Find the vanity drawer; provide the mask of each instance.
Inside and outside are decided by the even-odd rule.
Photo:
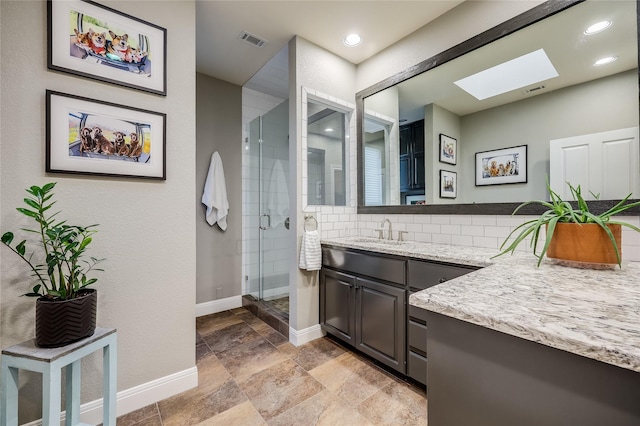
[[[406,260],[395,259],[377,255],[360,253],[352,251],[323,247],[322,250],[322,264],[329,267],[370,277],[403,285],[405,284],[405,276]]]
[[[413,260],[409,260],[407,277],[409,286],[416,289],[423,290],[435,285],[477,270],[478,268],[472,266],[452,265],[423,261]]]

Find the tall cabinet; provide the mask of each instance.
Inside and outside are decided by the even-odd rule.
[[[421,120],[401,126],[399,131],[400,147],[400,191],[408,195],[417,194],[424,194],[425,184],[425,154],[424,131],[424,120]]]

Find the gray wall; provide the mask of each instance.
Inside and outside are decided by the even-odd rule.
[[[241,124],[242,110],[242,88],[197,72],[196,77],[196,212],[196,236],[197,264],[196,277],[196,302],[201,303],[241,295],[242,241],[242,132]],[[229,205],[229,211],[227,219],[228,229],[223,232],[217,225],[211,226],[206,222],[205,215],[206,207],[200,202],[210,162],[211,156],[215,150],[220,154],[224,169]]]
[[[537,96],[526,100],[462,117],[460,148],[462,169],[458,174],[461,202],[486,202],[517,201],[535,199],[546,199],[545,177],[549,172],[549,140],[636,126],[638,122],[638,90],[637,69]],[[475,188],[475,152],[508,147],[528,144],[528,184],[499,185]]]
[[[47,8],[45,1],[0,1],[1,76],[0,87],[0,164],[2,171],[0,202],[0,229],[6,231],[29,225],[14,209],[22,203],[25,187],[57,180],[57,206],[71,223],[100,225],[91,248],[93,256],[107,258],[103,265],[105,271],[98,276],[98,326],[118,328],[118,392],[178,373],[195,370],[195,332],[194,311],[196,274],[195,213],[193,195],[196,190],[194,169],[195,145],[195,3],[191,1],[100,1],[105,5],[168,29],[167,97],[46,70]],[[167,181],[45,174],[45,89],[167,113],[166,135]],[[0,247],[0,346],[6,347],[34,337],[34,300],[18,296],[27,290],[28,274],[23,264],[5,248]],[[24,374],[21,386],[20,423],[40,418],[40,376]],[[82,403],[101,397],[101,356],[93,356],[82,361]]]

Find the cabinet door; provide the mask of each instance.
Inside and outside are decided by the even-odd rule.
[[[405,192],[411,189],[412,187],[413,180],[411,163],[412,157],[408,155],[401,155],[399,163],[400,185],[400,191]]]
[[[354,345],[355,323],[355,308],[354,295],[355,277],[325,268],[322,268],[320,275],[320,323],[323,330],[341,339],[350,344]]]
[[[377,282],[356,277],[356,348],[387,365],[404,374],[406,370],[405,364],[406,348],[406,309],[405,305],[406,297],[406,290]]]

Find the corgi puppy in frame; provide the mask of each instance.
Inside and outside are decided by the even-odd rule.
[[[76,35],[76,46],[80,47],[86,51],[90,51],[92,50],[91,45],[91,39],[90,34],[89,32],[85,33],[82,33],[77,30],[79,29],[74,28],[74,31]]]
[[[128,42],[128,34],[119,35],[115,34],[113,31],[109,30],[109,33],[112,39],[107,49],[108,53],[116,56],[120,59],[124,61],[126,60],[127,54],[130,49]]]
[[[130,60],[128,59],[129,62],[138,63],[142,62],[144,58],[148,55],[148,52],[144,51],[143,51],[139,48],[132,48],[131,47],[129,56]]]
[[[91,27],[88,33],[90,37],[91,43],[91,48],[93,52],[102,56],[106,56],[107,50],[107,44],[106,33],[99,33],[95,32]]]

